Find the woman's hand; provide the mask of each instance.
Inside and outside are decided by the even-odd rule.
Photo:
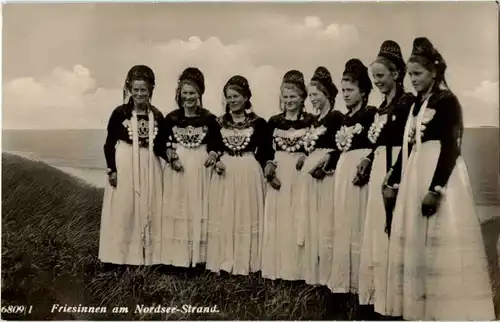
[[[362,186],[366,185],[369,181],[372,163],[370,159],[366,158],[363,158],[360,163],[357,167],[357,173],[352,183],[356,186],[362,187]]]
[[[179,159],[174,160],[171,164],[172,168],[176,171],[178,172],[182,172],[184,169],[182,164]]]
[[[438,206],[439,207],[441,199],[441,194],[436,192],[429,191],[425,196],[422,202],[422,215],[426,217],[430,217],[434,215],[437,211]]]
[[[210,151],[204,164],[205,167],[210,167],[216,164],[218,156],[216,152],[214,151]]]
[[[275,163],[273,162],[268,162],[265,167],[264,170],[264,175],[267,179],[271,179],[275,177],[276,175],[276,169],[277,167]]]
[[[397,194],[398,190],[397,187],[391,187],[385,184],[382,190],[382,192],[383,202],[386,215],[385,231],[388,236],[389,237],[390,237],[391,231],[393,212],[396,204],[397,198]]]
[[[108,179],[109,183],[111,186],[116,188],[117,186],[117,172],[112,172],[108,174]]]
[[[166,162],[171,163],[175,160],[178,159],[178,156],[175,150],[171,148],[167,148],[166,152],[167,158]]]
[[[304,165],[306,159],[306,155],[304,154],[302,154],[299,158],[296,164],[296,167],[297,171],[301,171],[301,170]]]
[[[327,173],[324,169],[329,161],[330,159],[330,154],[326,153],[324,157],[309,171],[309,174],[314,178],[318,180],[322,180],[327,174]]]
[[[222,175],[225,171],[225,165],[221,162],[223,161],[217,161],[214,168],[216,172],[218,175]]]
[[[326,175],[326,172],[322,169],[324,168],[320,167],[315,169],[311,172],[310,173],[312,177],[318,180],[323,180]]]
[[[281,186],[281,183],[279,179],[275,176],[270,179],[268,179],[269,183],[270,183],[271,187],[277,190],[279,190]]]

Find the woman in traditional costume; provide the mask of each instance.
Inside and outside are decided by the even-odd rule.
[[[176,94],[178,109],[169,113],[164,120],[165,137],[168,157],[170,162],[164,171],[163,180],[164,189],[163,202],[162,231],[162,260],[164,264],[180,267],[192,267],[206,262],[208,213],[208,191],[212,168],[215,164],[222,149],[220,145],[220,129],[215,116],[202,105],[202,96],[205,90],[204,77],[201,71],[194,67],[189,67],[183,71],[179,78]]]
[[[376,113],[376,108],[368,105],[368,100],[372,87],[367,68],[359,59],[351,59],[346,64],[342,79],[342,91],[348,112],[344,118],[342,126],[335,136],[337,149],[342,152],[337,163],[335,174],[334,209],[333,258],[331,276],[328,286],[333,293],[352,294],[358,292],[358,278],[362,233],[365,215],[368,187],[356,185],[357,167],[361,159],[370,153],[372,145],[368,138],[367,133]]]
[[[405,126],[403,146],[397,162],[389,173],[383,192],[389,210],[398,192],[390,236],[386,314],[394,316],[401,316],[407,320],[495,320],[493,300],[484,245],[466,167],[460,151],[463,129],[462,108],[456,96],[448,89],[445,79],[446,64],[442,56],[427,38],[415,38],[407,68],[412,84],[418,94]]]
[[[304,140],[314,119],[313,115],[305,111],[304,102],[307,97],[307,91],[302,73],[296,70],[291,70],[286,73],[282,79],[280,102],[283,106],[283,112],[271,117],[269,121],[272,136],[268,139],[274,146],[275,151],[274,159],[267,162],[265,174],[269,181],[271,186],[266,193],[264,220],[264,237],[262,254],[262,276],[272,279],[280,279],[294,281],[304,280],[303,274],[305,239],[308,221],[306,215],[301,206],[300,187],[309,175],[300,171],[304,164],[306,153],[304,145]]]
[[[210,187],[210,213],[207,269],[215,272],[230,273],[237,275],[247,275],[259,271],[261,267],[261,255],[264,211],[265,185],[263,169],[267,161],[273,159],[273,151],[268,132],[267,122],[252,111],[251,99],[252,95],[247,79],[239,75],[235,75],[228,80],[223,89],[225,100],[225,113],[219,117],[221,143],[223,143],[223,154],[216,164]]]
[[[385,228],[386,216],[382,195],[380,188],[388,171],[396,160],[402,144],[404,128],[414,97],[412,93],[405,93],[403,83],[406,71],[406,65],[403,59],[400,46],[390,39],[382,43],[378,54],[371,66],[374,84],[384,96],[384,100],[378,109],[375,119],[368,131],[368,138],[375,146],[367,157],[360,163],[359,175],[369,180],[368,185],[368,196],[362,248],[361,252],[359,280],[359,301],[361,305],[373,305],[376,312],[385,315],[385,308],[387,272],[387,258],[389,239]]]
[[[127,75],[124,87],[124,104],[114,109],[108,123],[106,141],[104,145],[104,152],[108,169],[108,182],[106,183],[101,217],[99,259],[105,263],[133,265],[151,265],[160,263],[161,229],[161,204],[162,186],[161,179],[162,171],[159,157],[166,157],[165,148],[161,143],[159,130],[163,119],[162,113],[150,103],[155,85],[155,75],[148,66],[138,65],[130,69]]]
[[[309,98],[317,114],[311,127],[305,138],[305,149],[308,155],[302,171],[308,174],[299,188],[301,189],[302,205],[305,217],[308,221],[308,229],[306,233],[304,267],[305,281],[310,284],[316,284],[327,285],[332,267],[334,187],[335,181],[333,174],[334,162],[327,162],[331,152],[338,151],[335,144],[335,134],[339,130],[343,120],[343,114],[335,109],[335,99],[338,93],[338,89],[333,82],[330,72],[324,67],[320,66],[316,69],[309,85],[308,92]],[[339,153],[337,153],[335,162],[338,158]],[[330,169],[326,168],[330,164]]]

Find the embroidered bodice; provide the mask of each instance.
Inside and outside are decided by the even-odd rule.
[[[215,116],[210,112],[204,108],[200,108],[197,115],[193,117],[187,117],[182,109],[178,109],[173,111],[166,116],[164,121],[165,135],[165,144],[167,148],[176,148],[181,147],[189,149],[196,149],[202,145],[206,145],[207,152],[213,151],[218,152],[222,150],[220,143],[220,128]]]
[[[124,104],[114,109],[109,120],[107,128],[107,134],[106,141],[104,145],[104,150],[107,167],[112,171],[116,171],[116,159],[115,161],[116,144],[119,140],[128,144],[133,144],[133,129],[132,118],[133,104]],[[162,129],[162,122],[163,116],[161,112],[152,105],[151,110],[154,119],[150,120],[148,114],[140,114],[136,115],[137,125],[138,143],[140,147],[148,147],[150,138],[150,128],[153,132],[152,134],[153,144],[153,150],[157,156],[165,157],[165,148],[159,137]],[[152,120],[153,124],[149,124]]]
[[[409,121],[409,127],[407,134],[409,145],[408,154],[413,150],[415,141],[419,136],[422,144],[428,141],[440,141],[441,147],[436,167],[430,187],[431,189],[437,186],[444,187],[446,184],[455,166],[456,160],[459,156],[461,152],[461,140],[463,132],[463,123],[462,108],[456,96],[448,90],[435,90],[428,100],[425,110],[420,111],[424,103],[418,96],[413,108]],[[389,184],[399,183],[401,178],[402,158],[402,152],[401,152],[396,163],[393,168],[393,173],[389,179]]]
[[[273,149],[276,151],[282,151],[290,153],[300,152],[301,153],[306,153],[305,147],[307,135],[315,117],[311,114],[306,112],[301,112],[299,115],[297,120],[288,120],[283,113],[272,116],[269,121],[269,125],[272,130],[272,135]]]
[[[385,100],[378,109],[373,122],[368,131],[368,140],[377,146],[401,146],[402,142],[404,129],[409,112],[415,98],[411,93],[405,93],[401,90],[400,90],[389,105],[388,107]]]
[[[351,116],[346,115],[343,119],[342,125],[335,135],[335,140],[338,151],[346,152],[351,150],[371,148],[373,144],[369,141],[367,133],[370,126],[373,122],[377,109],[372,106],[365,106]]]
[[[263,118],[252,112],[246,115],[244,122],[234,122],[230,114],[225,114],[219,117],[218,121],[220,128],[220,134],[222,147],[225,153],[232,156],[241,156],[249,152],[253,153],[263,168],[266,162],[274,157],[274,153],[271,140],[269,140],[270,134],[270,130],[267,123]]]
[[[331,110],[324,118],[319,119],[319,116],[315,117],[314,121],[310,128],[307,136],[305,140],[306,142],[306,151],[309,153],[319,148],[324,149],[331,149],[335,150],[337,148],[335,142],[335,135],[340,128],[342,124],[344,115],[340,112],[335,110]]]

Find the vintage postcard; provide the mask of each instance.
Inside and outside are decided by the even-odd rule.
[[[1,319],[11,320],[496,320],[500,313],[500,248],[499,63],[498,4],[494,2],[335,2],[188,2],[154,2],[6,3],[2,5],[2,122]]]

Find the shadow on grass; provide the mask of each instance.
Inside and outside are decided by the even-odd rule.
[[[103,191],[46,164],[2,153],[2,306],[17,305],[33,305],[32,314],[9,315],[3,314],[1,319],[32,320],[210,320],[347,320],[355,318],[359,312],[356,298],[333,295],[326,289],[298,283],[266,280],[256,276],[232,276],[222,277],[205,271],[183,270],[164,267],[121,267],[109,270],[97,260],[100,218]],[[141,305],[183,308],[183,305],[210,307],[217,306],[218,312],[201,314],[194,313],[142,314],[136,312],[136,307]],[[50,312],[54,305],[107,307],[106,313]],[[500,229],[500,222],[488,225],[490,239],[496,238]],[[128,307],[128,312],[113,314],[112,307]],[[370,315],[369,320],[380,319],[379,315]]]

